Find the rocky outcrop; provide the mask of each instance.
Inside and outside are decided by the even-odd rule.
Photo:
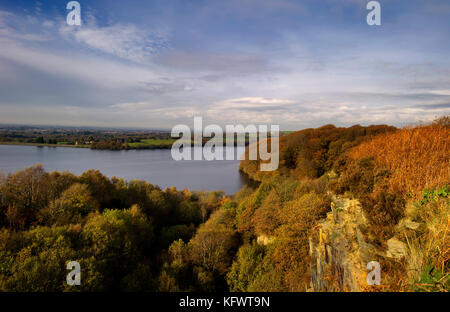
[[[419,231],[422,225],[413,221],[412,217],[408,215],[395,226],[395,235],[386,241],[384,249],[377,248],[371,244],[366,234],[369,224],[358,201],[339,196],[332,196],[331,212],[316,226],[310,238],[310,270],[311,280],[310,291],[359,291],[367,289],[368,284],[366,280],[368,272],[366,268],[369,262],[384,259],[400,260],[406,257],[409,251],[405,239],[407,231]]]
[[[363,284],[366,280],[367,273],[366,268],[367,263],[374,260],[376,255],[380,253],[375,247],[368,243],[363,233],[368,224],[367,220],[357,200],[352,200],[341,197],[333,196],[331,207],[331,212],[327,213],[327,218],[320,222],[310,238],[310,255],[311,291],[360,291]]]

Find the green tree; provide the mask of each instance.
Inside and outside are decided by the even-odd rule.
[[[48,208],[41,210],[41,219],[47,224],[59,224],[76,223],[81,221],[83,217],[92,212],[98,211],[99,204],[92,197],[87,185],[83,184],[75,183],[65,191],[62,193],[61,197],[51,202]]]

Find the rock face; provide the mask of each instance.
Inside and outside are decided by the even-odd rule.
[[[395,236],[386,241],[384,250],[380,250],[370,243],[366,235],[369,224],[358,201],[339,196],[332,196],[331,210],[315,229],[310,237],[310,267],[311,283],[309,291],[359,291],[368,289],[367,276],[369,271],[366,269],[368,262],[386,259],[400,260],[408,256],[408,247],[404,240],[406,231],[415,231],[421,228],[421,224],[412,221],[411,217],[407,216],[396,225]],[[381,279],[383,275],[381,267]]]
[[[368,224],[358,201],[340,197],[333,196],[332,206],[331,204],[332,211],[327,214],[327,218],[320,222],[310,239],[310,260],[311,286],[310,291],[360,291],[362,286],[365,285],[367,273],[366,268],[367,263],[376,259],[380,252],[373,246],[367,242],[363,233]]]

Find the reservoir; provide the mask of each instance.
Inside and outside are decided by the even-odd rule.
[[[226,161],[222,160],[207,161],[203,160],[186,160],[176,161],[172,159],[170,149],[108,151],[110,150],[93,150],[86,148],[54,147],[21,146],[17,145],[0,145],[0,172],[6,174],[15,172],[36,164],[42,164],[46,171],[68,171],[74,174],[78,175],[90,169],[98,170],[110,178],[114,176],[128,180],[137,179],[146,181],[164,188],[174,186],[178,189],[186,189],[201,191],[223,190],[228,195],[236,193],[247,181],[246,176],[239,172],[239,160]]]

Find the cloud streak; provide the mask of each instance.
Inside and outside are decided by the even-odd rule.
[[[60,33],[69,40],[73,40],[81,44],[93,49],[138,63],[148,63],[150,58],[161,50],[167,47],[167,39],[163,34],[149,33],[139,28],[132,24],[120,24],[104,27],[98,27],[96,24],[83,27],[73,27],[65,25],[61,25]]]

